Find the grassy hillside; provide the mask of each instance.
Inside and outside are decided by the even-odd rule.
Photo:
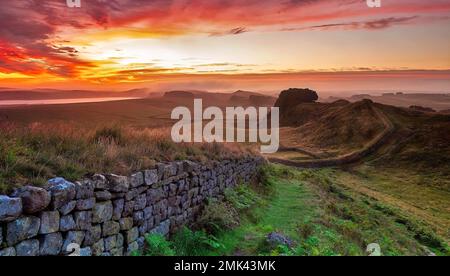
[[[364,102],[384,114],[395,129],[380,145],[377,149],[356,162],[333,168],[333,176],[337,184],[367,196],[397,209],[418,221],[442,237],[446,242],[450,241],[450,173],[450,119],[449,115],[419,112],[403,108]],[[351,146],[363,136],[357,134],[347,137],[341,132],[359,124],[352,121],[352,117],[365,120],[367,126],[373,125],[377,127],[376,116],[366,116],[367,112],[351,114],[346,112],[352,104],[342,102],[342,109],[332,110],[336,104],[322,104],[314,106],[315,114],[324,113],[315,119],[311,117],[298,128],[292,128],[283,132],[289,134],[282,137],[282,142],[287,140],[296,148],[277,153],[275,157],[296,162],[317,162],[335,155],[338,159],[351,150]],[[330,141],[341,141],[334,146],[326,146],[324,136],[316,133],[330,133],[343,136],[330,139]],[[361,139],[361,144],[370,143]],[[322,118],[329,118],[329,124]],[[298,130],[303,128],[303,136]],[[304,146],[313,153],[306,151]],[[340,121],[332,120],[338,117]]]
[[[427,113],[364,101],[353,103],[339,101],[331,104],[317,103],[297,105],[294,111],[290,111],[285,120],[291,126],[280,129],[281,144],[286,147],[306,150],[313,154],[305,158],[304,154],[297,155],[294,153],[286,154],[286,152],[277,154],[292,160],[298,160],[335,157],[366,148],[386,127],[379,113],[381,112],[388,119],[395,129],[388,140],[384,141],[380,152],[376,153],[372,159],[376,159],[381,166],[389,165],[396,166],[403,165],[426,170],[430,168],[439,170],[442,166],[447,172],[450,153],[450,115]]]
[[[384,124],[379,119],[377,115],[371,107],[372,103],[367,101],[363,101],[351,104],[344,101],[340,101],[330,104],[315,103],[299,104],[294,110],[285,115],[284,123],[292,127],[282,130],[281,135],[282,144],[290,147],[301,146],[322,151],[342,153],[362,148],[384,130]]]
[[[339,184],[364,194],[399,209],[421,221],[443,237],[450,242],[450,190],[448,187],[450,180],[448,175],[445,177],[434,172],[426,174],[419,172],[409,168],[382,168],[366,164],[363,165],[336,170],[335,175],[336,179]]]
[[[396,131],[393,136],[380,151],[371,161],[378,166],[384,166],[410,168],[425,173],[432,171],[446,173],[448,179],[450,172],[450,115],[424,113],[378,104],[376,106],[386,114],[396,127]]]
[[[407,108],[411,106],[416,105],[432,108],[438,111],[448,109],[450,108],[450,94],[448,93],[437,94],[423,93],[388,93],[380,96],[366,95],[355,95],[347,99],[353,102],[355,101],[359,101],[362,99],[369,99],[375,102],[387,105],[392,105]]]

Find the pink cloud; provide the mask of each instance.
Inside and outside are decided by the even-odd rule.
[[[17,0],[2,2],[0,13],[0,45],[10,53],[16,53],[11,56],[0,55],[0,72],[9,72],[14,71],[26,73],[47,72],[57,75],[68,76],[76,75],[79,68],[93,65],[79,58],[77,49],[57,44],[61,31],[68,28],[78,34],[86,30],[93,29],[98,31],[123,27],[131,27],[169,34],[202,33],[209,35],[236,35],[251,31],[282,30],[300,31],[308,29],[326,30],[331,28],[350,29],[382,29],[401,24],[418,24],[425,15],[429,21],[447,19],[450,11],[450,1],[446,0],[425,1],[419,0],[383,0],[383,7],[379,9],[369,9],[364,0],[198,0],[86,0],[82,0],[82,8],[68,8],[63,0]]]

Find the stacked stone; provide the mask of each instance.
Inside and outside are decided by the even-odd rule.
[[[166,236],[177,231],[182,226],[194,222],[204,207],[205,199],[212,198],[221,199],[225,189],[252,180],[264,159],[251,157],[245,159],[225,160],[204,165],[189,161],[182,161],[158,164],[152,169],[139,172],[128,177],[111,174],[104,175],[98,174],[82,181],[72,183],[62,178],[56,178],[49,180],[45,189],[28,186],[17,190],[10,196],[0,196],[0,256],[66,255],[72,253],[67,251],[74,243],[80,247],[79,253],[84,256],[115,256],[128,255],[144,246],[144,236],[149,233],[155,233]]]

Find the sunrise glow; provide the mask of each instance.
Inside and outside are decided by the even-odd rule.
[[[3,5],[0,11],[0,86],[7,87],[111,88],[152,86],[169,83],[221,90],[235,88],[227,80],[241,79],[245,87],[259,87],[255,83],[263,80],[271,90],[277,88],[282,81],[321,87],[322,78],[342,80],[340,89],[381,88],[370,83],[381,77],[396,75],[398,88],[410,89],[410,75],[420,76],[414,86],[419,89],[448,90],[450,75],[449,26],[450,2],[446,0],[429,1],[413,0],[384,0],[382,8],[369,8],[365,1],[329,0],[303,1],[299,0],[281,1],[276,0],[224,1],[212,0],[186,1],[182,0],[138,1],[125,0],[115,1],[84,0],[81,8],[68,8],[64,0],[32,1],[17,0]],[[431,86],[426,84],[429,77],[438,81]]]

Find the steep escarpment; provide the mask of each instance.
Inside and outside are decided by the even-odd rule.
[[[276,105],[280,107],[280,126],[286,127],[281,131],[282,142],[285,147],[295,147],[299,145],[303,147],[333,150],[351,150],[362,148],[369,142],[382,132],[385,126],[374,107],[373,101],[367,100],[353,103],[343,100],[339,100],[332,103],[321,103],[317,102],[318,96],[316,92],[308,89],[289,89],[281,93]]]

